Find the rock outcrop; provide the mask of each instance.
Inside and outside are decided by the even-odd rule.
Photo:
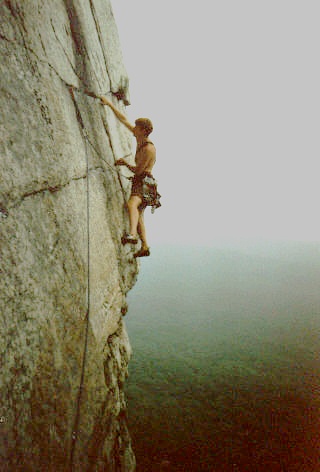
[[[123,66],[118,37],[110,3],[106,0],[0,0],[0,153],[1,157],[0,232],[1,361],[0,380],[0,471],[50,471],[134,471],[135,461],[126,424],[126,406],[123,389],[130,352],[130,346],[123,321],[126,310],[126,294],[135,283],[137,266],[128,248],[121,247],[120,238],[127,225],[126,201],[129,189],[128,181],[114,165],[114,160],[132,153],[131,138],[126,130],[92,94],[107,94],[122,111],[129,102],[127,74]]]

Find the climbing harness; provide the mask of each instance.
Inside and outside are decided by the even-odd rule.
[[[154,213],[155,209],[159,208],[161,205],[160,201],[161,195],[158,193],[157,188],[157,182],[152,175],[147,175],[143,178],[142,185],[143,198],[147,206],[151,206],[151,212]]]
[[[150,172],[144,172],[139,175],[135,175],[132,180],[132,195],[137,195],[141,197],[142,199],[141,209],[149,206],[151,207],[151,212],[154,213],[155,209],[161,206],[160,200],[161,196],[157,190],[157,182]]]

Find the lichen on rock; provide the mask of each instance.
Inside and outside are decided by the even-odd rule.
[[[127,131],[93,95],[107,93],[122,110],[129,101],[127,76],[123,63],[111,6],[109,0],[32,0],[6,0],[0,2],[0,152],[2,164],[0,179],[0,301],[1,311],[0,432],[0,471],[131,471],[135,470],[135,461],[126,424],[126,407],[123,389],[131,350],[123,320],[126,304],[125,297],[137,278],[137,264],[128,249],[121,246],[121,236],[127,225],[126,202],[130,184],[114,165],[115,159],[131,153],[131,139]]]

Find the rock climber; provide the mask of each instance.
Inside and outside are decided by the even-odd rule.
[[[147,242],[145,225],[144,220],[144,211],[147,206],[151,206],[153,211],[161,205],[159,200],[160,196],[157,191],[157,184],[152,174],[152,170],[156,161],[156,150],[154,144],[150,141],[149,136],[153,129],[152,122],[147,118],[138,118],[133,126],[129,121],[126,116],[114,106],[110,100],[103,96],[100,96],[101,103],[110,107],[118,119],[132,132],[136,139],[137,143],[134,166],[129,164],[123,159],[118,159],[115,164],[119,166],[125,166],[133,173],[131,193],[130,197],[127,203],[129,213],[130,227],[130,234],[125,234],[122,238],[122,244],[128,244],[137,245],[139,235],[141,242],[141,249],[135,253],[133,257],[144,257],[150,255],[150,249]]]

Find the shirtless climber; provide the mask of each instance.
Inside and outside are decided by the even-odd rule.
[[[130,123],[122,112],[120,112],[106,97],[102,96],[100,98],[102,104],[110,107],[118,119],[132,132],[135,137],[137,142],[137,146],[135,158],[135,166],[128,164],[123,158],[116,161],[115,165],[125,166],[133,173],[131,193],[128,203],[127,202],[130,222],[130,233],[122,237],[122,244],[138,244],[138,234],[141,240],[141,249],[133,255],[135,257],[142,257],[150,255],[150,249],[147,242],[144,220],[144,211],[147,206],[151,206],[155,209],[161,205],[159,201],[160,196],[157,192],[157,185],[151,173],[156,160],[156,152],[154,144],[149,140],[149,136],[153,129],[151,121],[147,118],[138,118],[135,122],[135,126]]]

